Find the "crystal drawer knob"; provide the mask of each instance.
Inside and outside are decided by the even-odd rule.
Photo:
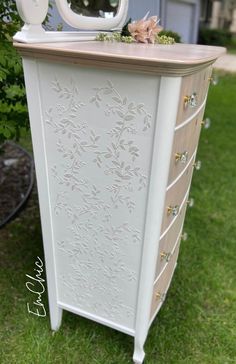
[[[201,162],[199,159],[198,161],[196,161],[193,165],[193,166],[196,170],[200,170],[201,168],[202,163]]]
[[[184,242],[185,241],[188,239],[188,234],[185,232],[183,232],[181,236],[181,238]]]
[[[190,208],[193,207],[195,202],[193,198],[189,198],[191,199],[187,200],[187,204]]]
[[[188,153],[189,152],[185,151],[182,153],[176,153],[175,156],[175,161],[178,162],[183,163],[181,164],[186,164],[188,159]]]
[[[179,212],[179,206],[177,205],[173,206],[168,206],[167,210],[168,214],[168,215],[177,216]]]
[[[159,255],[161,256],[161,260],[166,260],[164,261],[169,262],[171,257],[171,253],[170,252],[166,253],[168,252],[163,252]]]
[[[216,85],[219,83],[219,77],[216,75],[214,75],[208,78],[208,79],[211,84],[215,86]]]
[[[201,125],[205,128],[203,129],[207,129],[210,128],[211,124],[211,119],[209,118],[207,118],[201,122]]]
[[[185,107],[189,107],[188,106],[193,108],[197,107],[198,103],[197,98],[197,94],[195,93],[191,94],[193,95],[185,96],[184,99],[184,103]]]
[[[166,293],[162,293],[158,291],[155,295],[156,299],[157,300],[163,302],[164,302],[164,301],[166,297]]]

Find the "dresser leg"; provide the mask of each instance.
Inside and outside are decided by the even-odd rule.
[[[145,353],[143,347],[144,347],[144,343],[141,343],[139,340],[135,339],[135,344],[134,349],[133,360],[134,364],[142,364],[145,356]]]
[[[51,329],[54,331],[60,330],[59,329],[61,325],[63,309],[60,308],[56,306],[54,309],[50,310],[50,315]]]

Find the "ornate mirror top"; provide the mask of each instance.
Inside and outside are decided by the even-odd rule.
[[[122,27],[126,19],[128,6],[128,0],[55,0],[58,9],[60,14],[67,24],[79,29],[94,30],[110,30],[116,28]]]
[[[67,0],[69,6],[74,13],[85,16],[92,17],[113,18],[117,13],[118,8],[119,4],[119,0]]]
[[[67,24],[81,31],[94,31],[105,30],[109,31],[115,29],[121,29],[125,23],[127,15],[129,0],[55,0],[56,5],[61,16]],[[48,12],[49,0],[16,0],[16,2],[19,14],[25,23],[24,27],[14,36],[14,40],[19,42],[30,43],[50,42],[87,40],[91,39],[91,33],[81,32],[47,32],[43,29],[42,24]]]

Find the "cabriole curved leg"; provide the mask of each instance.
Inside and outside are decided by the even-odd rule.
[[[63,309],[62,309],[57,306],[56,306],[52,309],[54,310],[50,310],[50,315],[51,329],[54,331],[58,331],[61,325]]]
[[[133,356],[133,360],[134,364],[142,364],[145,356],[144,347],[144,342],[142,343],[138,340],[135,338],[134,352]]]

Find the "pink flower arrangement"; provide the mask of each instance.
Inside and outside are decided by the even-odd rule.
[[[155,38],[158,33],[163,29],[162,27],[158,25],[159,21],[159,20],[156,15],[148,18],[148,12],[143,19],[128,24],[128,29],[131,34],[131,35],[135,40],[136,42],[145,43],[155,43]]]

